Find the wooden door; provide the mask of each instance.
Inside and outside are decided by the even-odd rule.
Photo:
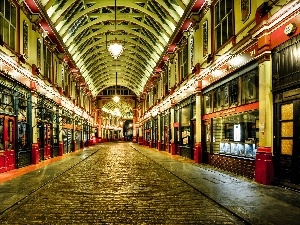
[[[298,188],[300,189],[300,131],[300,100],[296,100],[294,101],[277,104],[276,109],[274,133],[275,135],[274,146],[275,162],[275,175],[279,180],[279,182],[285,185],[299,185]]]
[[[0,172],[3,172],[11,170],[15,168],[15,154],[16,140],[15,136],[16,132],[15,127],[16,126],[14,117],[1,115],[0,118]]]

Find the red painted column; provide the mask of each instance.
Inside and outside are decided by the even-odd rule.
[[[152,148],[152,140],[150,140],[149,143],[149,148]]]
[[[50,146],[48,145],[47,144],[44,148],[44,159],[49,159],[50,157]]]
[[[138,143],[139,145],[143,145],[143,137],[140,137],[139,135],[138,139]]]
[[[60,141],[59,143],[58,152],[58,156],[63,156],[64,149],[63,146],[63,142]]]
[[[202,150],[202,146],[200,141],[199,143],[196,143],[194,147],[194,159],[195,163],[202,163],[203,161],[202,152],[203,154]]]
[[[255,167],[255,181],[262,184],[267,185],[271,185],[274,177],[274,171],[272,158],[271,147],[258,147],[257,154],[256,152]]]
[[[76,140],[74,140],[73,143],[73,151],[76,151]]]
[[[31,158],[32,164],[38,164],[39,162],[39,147],[37,143],[33,143],[32,146],[31,154]]]
[[[138,137],[134,136],[133,137],[132,143],[137,143],[137,138]]]
[[[172,142],[171,145],[171,155],[176,155],[176,146],[174,142]]]
[[[157,147],[159,151],[162,149],[161,142],[162,141],[158,140],[158,146]]]
[[[0,153],[0,171],[1,173],[6,171],[6,158],[5,153],[6,152],[2,151]]]

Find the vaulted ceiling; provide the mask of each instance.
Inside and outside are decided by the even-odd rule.
[[[115,10],[115,0],[41,0],[40,3],[60,37],[80,72],[85,79],[86,83],[91,91],[93,96],[97,96],[101,90],[115,85],[115,78],[116,70],[118,73],[118,84],[131,89],[138,97],[143,90],[145,85],[168,50],[174,38],[174,32],[181,28],[183,21],[182,16],[198,1],[182,0],[116,0],[116,12]],[[107,50],[107,43],[115,40],[116,37],[118,41],[125,43],[125,49],[118,60],[114,60]]]

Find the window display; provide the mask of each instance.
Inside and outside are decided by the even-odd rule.
[[[235,115],[226,116],[221,118],[213,118],[213,152],[223,154],[229,154],[235,156],[251,157],[255,157],[258,141],[256,135],[258,127],[256,127],[258,118],[258,110],[254,110],[256,111],[247,112]]]

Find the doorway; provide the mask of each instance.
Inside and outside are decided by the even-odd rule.
[[[0,172],[3,172],[11,170],[15,168],[15,136],[16,132],[15,127],[15,118],[10,116],[8,116],[0,115]]]
[[[300,100],[295,100],[287,102],[279,103],[275,105],[274,128],[274,145],[275,167],[275,176],[280,183],[287,186],[294,186],[298,189],[300,189],[300,152],[299,148],[300,144]]]

